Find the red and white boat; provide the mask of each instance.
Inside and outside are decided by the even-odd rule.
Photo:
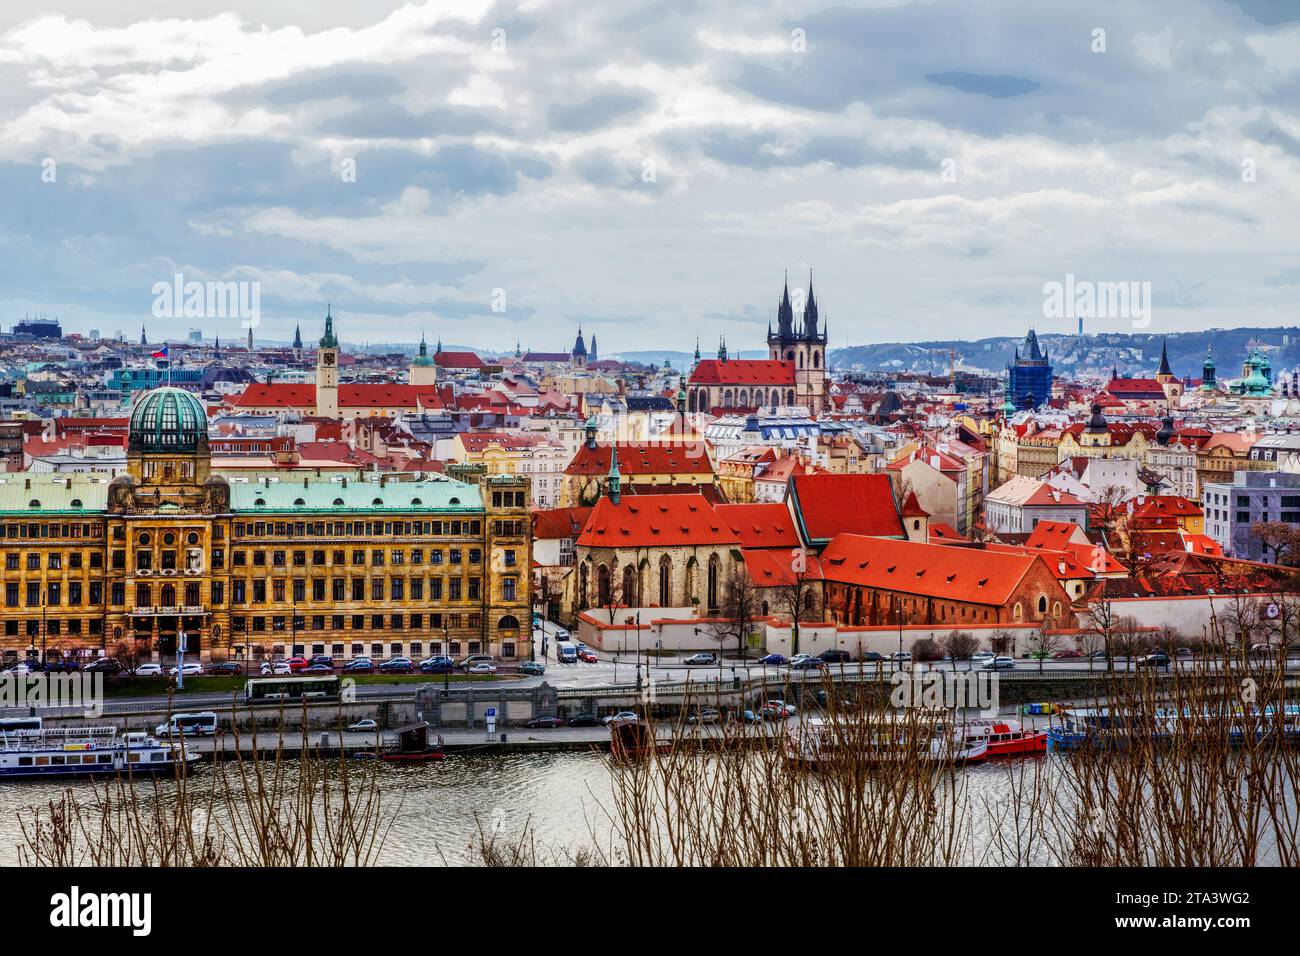
[[[987,744],[985,756],[991,757],[1046,752],[1048,736],[1047,730],[1025,730],[1017,720],[1000,718],[965,720],[960,726],[967,744],[982,741]]]

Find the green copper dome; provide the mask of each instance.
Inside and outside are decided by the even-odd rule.
[[[129,425],[128,449],[133,452],[150,453],[173,453],[196,452],[207,448],[208,437],[207,412],[198,398],[186,390],[173,387],[159,387],[143,393],[132,409]]]
[[[427,352],[427,345],[424,336],[422,335],[417,357],[414,360],[412,364],[419,367],[430,367],[433,363]]]

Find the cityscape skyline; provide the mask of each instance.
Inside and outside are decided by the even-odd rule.
[[[309,15],[289,4],[239,13],[194,0],[158,21],[144,4],[49,3],[41,16],[0,13],[0,73],[10,94],[0,106],[0,222],[12,238],[0,272],[0,310],[12,317],[42,308],[72,330],[130,328],[149,315],[153,284],[173,277],[258,283],[266,338],[284,339],[327,298],[379,340],[452,339],[502,351],[520,337],[563,342],[579,324],[632,350],[692,341],[701,322],[737,343],[758,338],[777,307],[772,275],[816,271],[832,349],[860,342],[970,336],[1001,323],[1066,332],[1077,318],[1045,319],[1045,286],[1066,282],[1150,284],[1150,327],[1163,330],[1294,323],[1297,271],[1286,228],[1300,210],[1289,184],[1300,170],[1300,119],[1293,110],[1300,17],[1265,3],[1208,1],[1177,5],[1183,23],[1175,35],[1163,6],[1023,11],[1001,2],[980,13],[951,2],[859,9],[762,5],[589,10],[573,5],[378,3],[359,11],[324,3]],[[1126,316],[1099,314],[1086,322],[1096,332],[1133,328]],[[929,54],[921,65],[899,37],[924,38]],[[233,338],[244,330],[232,320],[211,332]],[[958,39],[979,28],[978,51]]]

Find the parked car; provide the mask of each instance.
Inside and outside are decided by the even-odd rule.
[[[908,651],[899,651],[891,654],[890,656],[890,660],[897,664],[906,663],[910,663],[912,660],[912,654]]]
[[[826,663],[846,663],[851,660],[851,656],[847,651],[835,649],[829,649],[817,655],[819,659]]]
[[[524,726],[531,729],[552,728],[563,726],[563,721],[557,715],[539,715],[525,722]]]
[[[161,665],[156,663],[145,663],[137,666],[134,672],[136,676],[161,676],[163,672]]]
[[[1154,652],[1139,659],[1136,663],[1136,667],[1162,667],[1168,669],[1170,662],[1169,657],[1162,652]]]
[[[1187,659],[1194,658],[1197,653],[1190,648],[1184,647],[1182,648],[1178,648],[1175,652],[1175,657],[1182,659]]]
[[[372,661],[368,658],[353,658],[344,665],[342,669],[345,672],[371,672],[374,668]]]
[[[1053,658],[1060,660],[1081,658],[1083,656],[1081,651],[1074,649],[1067,649],[1058,652],[1053,655]]]
[[[1253,656],[1263,656],[1276,655],[1278,646],[1265,643],[1258,643],[1251,646],[1250,653]]]
[[[179,672],[185,676],[202,676],[203,672],[203,665],[198,662],[188,662],[178,667],[174,666],[169,671],[170,676],[176,677]]]
[[[997,670],[1008,669],[1014,669],[1016,665],[1015,660],[1008,656],[996,656],[992,658],[984,661],[981,666],[984,669]]]
[[[569,631],[562,627],[555,627],[553,634],[556,640],[563,641],[568,641],[571,635]]]
[[[466,673],[473,674],[495,674],[497,671],[497,666],[489,661],[482,661],[471,665]]]
[[[812,657],[808,657],[801,660],[795,660],[791,662],[790,667],[792,671],[797,670],[801,671],[806,670],[821,670],[828,669],[827,663],[819,658]]]
[[[579,660],[588,663],[598,663],[598,656],[588,649],[583,649],[578,652],[578,656]]]
[[[469,655],[463,658],[458,662],[458,666],[463,670],[468,671],[476,664],[485,662],[491,663],[493,659],[491,655],[483,654]]]
[[[788,704],[782,700],[770,700],[765,702],[760,706],[759,711],[760,715],[765,719],[785,719],[795,714],[797,710],[793,705]]]
[[[296,673],[306,669],[308,662],[304,657],[298,656],[288,658],[285,662],[291,673]]]
[[[373,732],[377,730],[377,724],[375,720],[367,718],[356,721],[346,727],[348,732]]]
[[[638,718],[637,713],[630,711],[621,711],[614,714],[608,715],[601,720],[606,727],[616,720],[622,719],[637,720]]]
[[[860,660],[864,662],[879,662],[885,660],[885,657],[881,653],[873,651],[862,652]]]
[[[333,666],[322,664],[311,664],[299,673],[310,675],[315,675],[332,674],[334,670]]]
[[[243,672],[243,666],[239,662],[229,661],[217,662],[209,664],[207,668],[207,673],[211,675],[241,675]]]
[[[86,665],[85,672],[101,672],[107,674],[118,674],[125,670],[121,662],[113,658],[99,658]]]
[[[985,650],[983,651],[978,651],[971,655],[971,660],[975,662],[981,662],[989,660],[996,656],[993,652]]]
[[[382,673],[400,673],[409,674],[414,672],[414,666],[412,662],[409,658],[401,657],[395,657],[387,660],[380,664],[378,670]]]
[[[435,655],[421,661],[418,665],[419,670],[424,673],[432,673],[436,674],[449,673],[455,670],[456,665],[453,659],[447,656],[441,655]]]
[[[283,660],[279,661],[265,661],[261,664],[260,671],[263,676],[267,675],[278,676],[291,674],[292,671],[288,662]]]
[[[757,663],[762,665],[773,666],[783,666],[787,664],[788,660],[785,656],[778,653],[771,653],[760,658]]]
[[[570,727],[595,727],[600,725],[600,719],[594,714],[579,714],[569,718],[566,724]]]
[[[540,661],[527,661],[520,664],[518,669],[520,673],[536,676],[544,675],[545,671],[545,664]]]
[[[45,663],[44,670],[51,673],[63,672],[68,673],[80,670],[80,665],[75,659],[69,658],[58,658],[60,659],[50,660]]]
[[[5,669],[7,673],[17,676],[25,676],[35,672],[36,668],[30,663],[26,661],[22,661]]]
[[[308,661],[308,666],[323,665],[333,669],[334,667],[334,659],[329,655],[313,655]]]
[[[733,721],[749,724],[755,724],[761,722],[762,718],[751,709],[745,709],[734,713]]]
[[[691,724],[710,724],[719,722],[721,718],[720,711],[714,708],[702,708],[688,715],[686,719],[686,723]]]
[[[718,657],[716,653],[712,652],[702,652],[688,656],[683,660],[683,664],[687,666],[706,665],[714,665],[718,663]]]

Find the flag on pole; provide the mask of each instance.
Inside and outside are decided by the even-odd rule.
[[[168,359],[169,357],[168,347],[165,343],[161,350],[150,354],[153,359]]]

